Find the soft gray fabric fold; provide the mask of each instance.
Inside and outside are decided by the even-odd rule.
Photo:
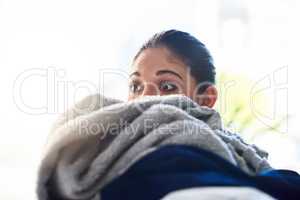
[[[100,200],[99,192],[103,186],[121,174],[136,161],[148,153],[164,145],[173,144],[181,144],[195,146],[213,152],[252,175],[271,168],[266,160],[267,153],[255,146],[247,144],[237,135],[223,129],[220,116],[216,111],[207,107],[200,106],[187,97],[181,95],[151,96],[124,103],[115,99],[106,98],[98,93],[87,97],[76,104],[60,117],[52,127],[41,163],[38,176],[37,194],[39,200],[67,199],[90,200]]]

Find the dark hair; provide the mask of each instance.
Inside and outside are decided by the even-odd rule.
[[[215,84],[215,68],[213,64],[213,59],[205,45],[196,38],[188,33],[176,30],[170,30],[157,33],[153,36],[140,48],[138,52],[134,58],[134,61],[139,56],[141,52],[149,48],[166,47],[176,56],[184,62],[190,69],[191,75],[195,78],[197,82],[200,86],[198,92],[199,93],[204,92],[208,85]]]

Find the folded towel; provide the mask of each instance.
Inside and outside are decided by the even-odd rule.
[[[266,159],[268,154],[254,145],[247,144],[236,134],[223,129],[220,115],[213,109],[204,106],[200,106],[189,98],[182,95],[150,96],[127,102],[104,97],[98,93],[87,97],[62,114],[52,127],[44,152],[38,175],[37,194],[39,200],[68,199],[77,200],[99,200],[101,188],[121,174],[140,158],[162,146],[170,144],[180,144],[198,147],[214,153],[218,155],[239,167],[247,173],[252,175],[271,169]]]

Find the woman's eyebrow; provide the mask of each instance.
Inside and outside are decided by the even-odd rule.
[[[177,73],[173,71],[169,70],[160,70],[156,72],[156,75],[168,74],[172,74],[176,76],[182,80],[184,79]]]
[[[130,77],[135,75],[136,76],[140,76],[140,73],[137,71],[136,71],[132,73],[128,76]]]

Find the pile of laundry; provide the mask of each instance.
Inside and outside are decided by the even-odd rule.
[[[98,93],[85,98],[76,104],[59,117],[52,127],[45,147],[38,174],[37,195],[39,200],[76,200],[157,199],[161,199],[171,192],[179,190],[198,187],[235,186],[243,186],[257,189],[263,195],[268,195],[280,199],[290,189],[290,195],[295,195],[294,190],[299,189],[300,181],[298,174],[287,170],[274,170],[267,161],[268,154],[256,146],[245,143],[239,135],[228,131],[223,127],[220,115],[213,109],[199,105],[186,96],[181,95],[149,96],[126,102],[106,97]],[[276,187],[282,188],[276,191]],[[291,179],[296,182],[291,183]]]

